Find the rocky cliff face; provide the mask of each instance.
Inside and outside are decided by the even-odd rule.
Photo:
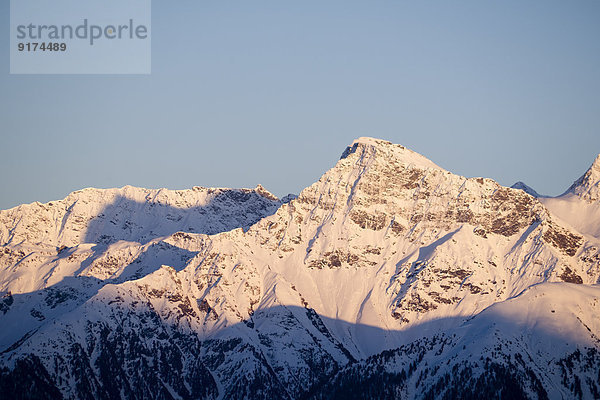
[[[491,179],[456,176],[402,146],[371,138],[360,138],[347,148],[336,165],[296,198],[284,204],[264,190],[199,189],[174,192],[127,188],[109,191],[85,190],[48,205],[36,204],[0,212],[0,283],[2,290],[0,347],[3,364],[0,387],[16,390],[27,382],[32,396],[45,392],[68,398],[345,398],[350,394],[358,398],[455,398],[459,388],[476,397],[502,393],[529,398],[596,396],[600,387],[599,318],[600,240],[553,213],[541,201],[521,190],[502,187]],[[588,172],[579,187],[594,187],[594,175]],[[34,378],[26,371],[38,370]]]

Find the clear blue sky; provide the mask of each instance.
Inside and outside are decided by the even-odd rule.
[[[145,187],[188,188],[194,186],[254,187],[259,182],[277,195],[301,191],[335,163],[344,149],[357,136],[374,136],[403,144],[457,174],[491,177],[508,186],[521,179],[542,193],[556,195],[566,189],[589,166],[600,149],[600,1],[305,1],[255,1],[153,0],[151,76],[9,76],[9,1],[0,2],[0,55],[1,209],[24,203],[59,199],[82,187],[118,187],[128,184]]]

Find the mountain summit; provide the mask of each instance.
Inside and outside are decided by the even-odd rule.
[[[490,179],[457,176],[405,147],[379,139],[359,138],[348,146],[337,163],[297,196],[280,201],[260,186],[252,190],[198,188],[190,191],[160,191],[130,188],[75,193],[56,203],[26,205],[0,212],[0,362],[0,388],[20,388],[30,397],[61,398],[237,399],[424,398],[505,398],[594,398],[599,391],[600,337],[600,238],[581,231],[523,190],[504,187]],[[596,168],[583,176],[590,182]]]
[[[401,162],[404,164],[419,166],[425,168],[430,168],[442,170],[441,168],[425,157],[420,154],[408,149],[402,145],[394,144],[385,140],[369,137],[361,137],[353,141],[354,142],[349,146],[348,146],[342,154],[341,159],[345,158],[359,150],[362,152],[378,153],[378,157],[385,157],[394,162]]]
[[[523,182],[519,181],[517,182],[511,186],[511,188],[516,189],[520,189],[534,197],[538,198],[541,197],[538,193],[538,192]]]
[[[600,198],[600,153],[593,163],[583,176],[576,180],[573,184],[567,191],[567,193],[572,193],[589,202],[597,202]]]

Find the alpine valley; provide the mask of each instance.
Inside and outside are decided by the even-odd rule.
[[[345,150],[336,165],[298,195],[279,199],[260,185],[254,189],[214,189],[198,187],[179,191],[133,188],[80,190],[59,201],[22,205],[0,213],[0,399],[366,399],[600,399],[600,157],[561,197],[542,197],[522,182],[509,189],[490,179],[457,176],[405,147],[373,138],[359,138]]]

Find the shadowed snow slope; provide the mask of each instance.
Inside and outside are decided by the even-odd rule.
[[[457,176],[400,145],[373,138],[359,138],[345,150],[336,165],[294,199],[284,204],[261,188],[251,190],[197,189],[193,191],[152,191],[132,188],[75,193],[59,203],[23,206],[0,213],[0,287],[4,294],[0,306],[0,348],[4,368],[0,381],[6,387],[26,381],[32,394],[44,390],[69,398],[347,398],[435,398],[475,397],[530,398],[595,397],[600,387],[599,316],[600,239],[590,228],[600,224],[596,213],[587,214],[586,226],[560,212],[522,190],[503,187],[491,179]],[[588,200],[578,197],[570,213],[587,212]],[[35,379],[26,371],[38,371]]]

